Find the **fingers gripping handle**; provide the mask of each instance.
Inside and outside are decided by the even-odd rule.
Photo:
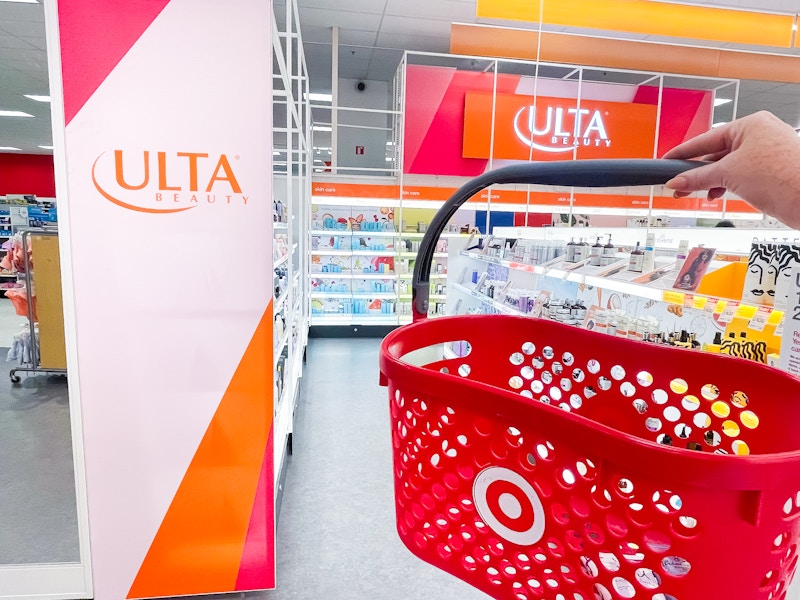
[[[455,192],[434,217],[422,241],[414,267],[412,283],[412,308],[414,321],[427,317],[429,301],[430,271],[434,252],[438,239],[449,221],[461,205],[483,189],[496,184],[530,184],[575,187],[622,187],[663,184],[677,175],[706,163],[692,161],[653,159],[622,159],[618,160],[595,160],[536,162],[513,165],[488,172],[470,181]]]

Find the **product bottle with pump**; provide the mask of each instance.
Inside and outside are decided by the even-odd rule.
[[[579,243],[575,244],[574,249],[574,258],[573,262],[577,263],[582,261],[585,257],[584,256],[585,244],[583,238],[579,238]]]
[[[644,252],[640,248],[640,243],[637,241],[636,246],[632,252],[631,252],[628,269],[629,271],[638,272],[642,272],[643,268],[644,256]]]
[[[603,253],[601,259],[601,264],[604,266],[608,266],[616,261],[616,247],[612,244],[611,239],[611,234],[609,234],[608,237],[609,238],[607,244],[603,248]]]
[[[577,245],[575,242],[573,236],[566,246],[566,253],[565,262],[569,262],[572,263],[576,262],[575,259],[575,253]]]
[[[585,260],[590,258],[591,249],[587,239],[586,241],[581,237],[581,260]]]
[[[603,253],[603,246],[600,240],[600,236],[598,236],[595,244],[591,247],[590,260],[590,265],[595,266],[601,266],[602,251]]]

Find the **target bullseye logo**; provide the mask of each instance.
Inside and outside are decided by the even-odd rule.
[[[542,503],[532,486],[518,473],[503,467],[488,467],[479,473],[473,484],[473,497],[476,508],[483,521],[496,533],[508,541],[523,546],[533,545],[543,537],[545,529],[545,517]]]

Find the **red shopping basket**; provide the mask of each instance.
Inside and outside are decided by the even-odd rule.
[[[415,555],[497,598],[520,600],[608,600],[627,597],[649,600],[777,600],[784,599],[797,564],[800,529],[800,380],[750,361],[629,341],[538,319],[502,315],[445,317],[425,321],[431,250],[449,216],[443,216],[424,240],[414,275],[416,322],[392,332],[382,343],[380,362],[382,381],[390,390],[397,529],[402,540]],[[670,161],[636,161],[643,171],[659,171],[662,182],[687,166]],[[567,169],[615,171],[617,161],[579,161]],[[440,211],[449,210],[476,192],[473,184]],[[541,172],[523,181],[541,183]],[[622,177],[629,185],[648,181]]]

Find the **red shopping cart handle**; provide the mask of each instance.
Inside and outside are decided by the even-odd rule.
[[[435,247],[442,232],[459,207],[480,191],[494,184],[529,184],[586,187],[621,187],[651,185],[662,185],[675,176],[690,169],[702,166],[704,162],[660,159],[598,159],[594,160],[573,160],[525,163],[493,170],[471,180],[454,193],[434,217],[422,241],[414,267],[412,283],[412,307],[414,321],[426,318],[428,313],[430,286],[430,272]]]

